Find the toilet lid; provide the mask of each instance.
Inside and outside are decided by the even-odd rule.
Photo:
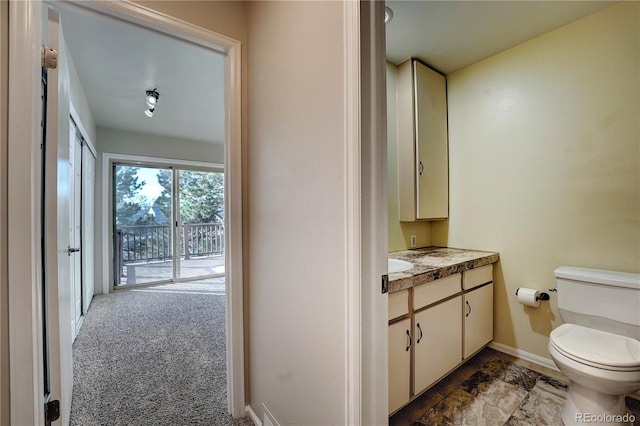
[[[550,336],[552,344],[558,349],[574,357],[588,362],[611,367],[633,367],[640,366],[640,341],[627,337],[571,324],[564,324],[552,331]]]

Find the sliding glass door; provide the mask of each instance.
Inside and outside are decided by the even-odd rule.
[[[174,278],[172,208],[173,194],[172,169],[116,164],[113,168],[114,180],[113,184],[114,274],[116,286],[168,281]]]
[[[177,199],[181,244],[179,244],[180,254],[177,264],[177,277],[186,279],[195,277],[216,275],[224,273],[224,232],[223,223],[224,201],[224,177],[222,173],[203,171],[177,170],[178,195]]]
[[[119,286],[182,281],[224,275],[224,231],[223,222],[224,198],[223,173],[210,171],[200,171],[142,165],[113,164],[113,234],[114,285]]]

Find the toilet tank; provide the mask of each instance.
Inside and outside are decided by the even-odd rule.
[[[554,272],[557,279],[557,302],[560,315],[565,323],[570,323],[630,337],[640,340],[640,274],[582,268],[576,267],[565,266],[557,268]]]

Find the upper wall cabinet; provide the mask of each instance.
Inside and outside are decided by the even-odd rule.
[[[434,220],[448,218],[448,148],[446,78],[413,58],[398,65],[397,82],[398,136],[399,204],[399,216],[401,221]]]

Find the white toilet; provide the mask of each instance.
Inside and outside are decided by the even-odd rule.
[[[565,425],[587,424],[604,425],[628,425],[632,419],[626,410],[624,395],[640,390],[640,274],[636,274],[571,267],[556,268],[558,308],[564,324],[551,331],[548,347],[551,357],[560,370],[571,380],[561,418]]]

